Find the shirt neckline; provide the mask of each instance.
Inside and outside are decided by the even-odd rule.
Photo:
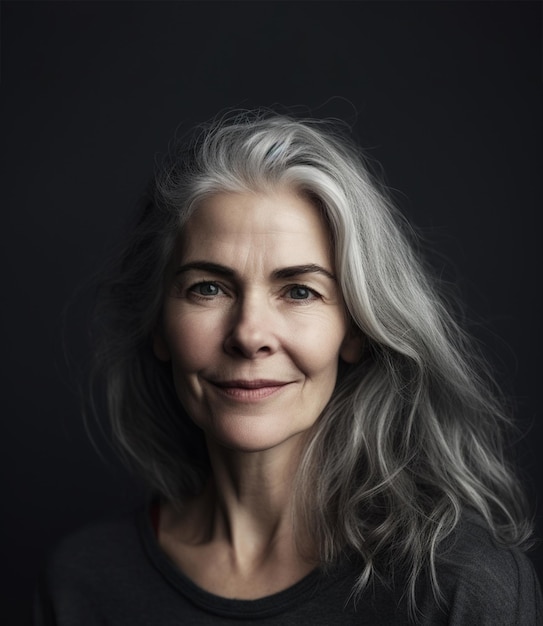
[[[292,586],[271,595],[252,600],[232,599],[221,597],[206,591],[197,585],[174,564],[159,546],[152,524],[151,509],[153,503],[149,503],[146,507],[139,512],[137,521],[139,533],[147,556],[153,565],[168,583],[192,603],[206,611],[221,616],[242,619],[260,619],[282,613],[294,606],[299,606],[301,602],[308,600],[338,579],[342,569],[339,565],[326,575],[319,566]]]

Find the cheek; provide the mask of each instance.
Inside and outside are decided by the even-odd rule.
[[[309,377],[328,376],[337,371],[341,346],[345,333],[344,324],[339,321],[332,323],[327,319],[327,323],[309,326],[305,329],[301,327],[295,335],[300,366]]]
[[[166,338],[170,351],[171,363],[174,386],[178,397],[185,411],[198,426],[203,427],[203,423],[198,419],[201,412],[202,391],[198,379],[198,373],[205,369],[216,360],[216,355],[221,343],[218,331],[219,323],[213,323],[204,315],[179,314],[171,317],[165,330]]]
[[[189,373],[197,371],[206,365],[212,355],[216,354],[217,348],[221,343],[220,322],[212,316],[188,314],[171,319],[166,329],[166,339],[170,348],[172,363],[174,370],[180,373]]]

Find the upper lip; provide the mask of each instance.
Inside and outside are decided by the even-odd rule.
[[[217,381],[215,380],[211,381],[214,385],[225,388],[236,388],[255,389],[267,387],[280,386],[288,384],[288,381],[284,381],[267,379],[254,379],[252,380],[240,379],[234,380]]]

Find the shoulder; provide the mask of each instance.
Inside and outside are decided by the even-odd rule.
[[[70,605],[76,598],[85,602],[102,594],[108,589],[114,588],[127,580],[127,572],[135,573],[145,568],[145,559],[138,527],[141,512],[103,521],[95,522],[67,535],[52,549],[40,575],[37,592],[41,599]]]
[[[89,525],[66,536],[52,550],[39,578],[34,601],[34,623],[39,626],[46,625],[102,623],[100,615],[115,613],[118,602],[118,597],[136,588],[141,572],[145,572],[145,559],[138,528],[139,520],[142,516],[141,512]]]
[[[58,574],[62,571],[66,576],[79,572],[91,572],[102,569],[106,563],[109,568],[129,559],[138,543],[137,518],[136,514],[132,514],[106,521],[96,522],[71,533],[61,540],[53,549],[48,560],[47,569],[50,574]]]
[[[503,546],[497,543],[483,519],[468,511],[439,559],[437,575],[439,583],[447,601],[450,624],[474,624],[478,626],[521,625],[537,624],[543,619],[541,591],[538,579],[530,559],[519,548]]]

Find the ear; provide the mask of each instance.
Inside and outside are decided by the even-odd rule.
[[[341,359],[348,364],[355,364],[361,359],[364,346],[364,337],[358,328],[350,326],[345,336],[341,345],[339,354]]]
[[[161,361],[166,362],[170,361],[171,357],[168,345],[164,337],[163,332],[161,327],[157,326],[153,332],[153,352],[157,359]]]

